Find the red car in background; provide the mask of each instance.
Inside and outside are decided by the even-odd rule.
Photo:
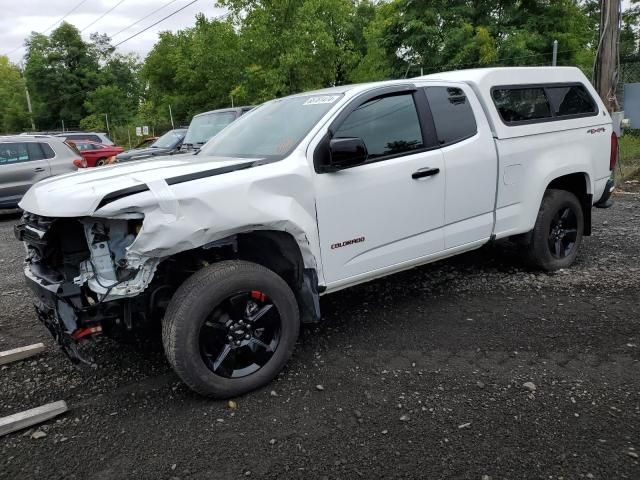
[[[66,142],[76,148],[86,162],[86,167],[92,167],[101,166],[109,163],[109,159],[123,152],[123,148],[118,146],[101,144],[96,142],[84,140],[79,140],[75,141],[68,141]]]

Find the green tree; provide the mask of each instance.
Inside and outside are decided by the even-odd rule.
[[[360,60],[364,46],[363,23],[357,14],[363,14],[364,19],[373,16],[372,7],[368,4],[357,6],[353,0],[275,0],[268,2],[253,0],[226,0],[221,3],[231,10],[236,28],[240,32],[241,56],[248,59],[239,88],[235,91],[244,94],[246,101],[259,102],[271,98],[302,91],[344,83],[349,80],[350,73]]]
[[[369,50],[362,64],[374,64],[386,59],[382,71],[390,71],[393,78],[410,74],[415,75],[422,68],[428,73],[442,70],[497,65],[525,65],[550,64],[553,40],[558,40],[560,47],[559,64],[587,64],[591,54],[593,27],[584,5],[576,0],[518,0],[514,1],[464,0],[393,0],[378,10],[379,16],[369,26],[368,44],[376,47]],[[372,54],[377,61],[371,61]],[[372,28],[377,22],[378,28]]]
[[[99,73],[98,59],[92,54],[89,44],[83,41],[77,28],[68,23],[64,22],[48,37],[34,32],[26,42],[27,46],[25,74],[27,82],[33,97],[34,114],[39,128],[49,129],[58,127],[62,119],[68,124],[77,125],[87,112],[84,107],[87,93],[98,85]]]
[[[18,66],[11,64],[7,56],[0,56],[0,130],[6,133],[19,131],[28,128],[29,124],[29,119],[25,95],[25,84]]]
[[[25,75],[32,97],[36,123],[40,129],[49,129],[60,128],[63,120],[67,127],[92,124],[96,121],[90,119],[83,121],[88,116],[94,117],[106,114],[113,115],[117,121],[129,121],[135,116],[141,94],[138,76],[139,62],[135,56],[117,54],[106,35],[92,34],[89,43],[83,40],[78,29],[69,23],[64,22],[48,36],[33,32],[26,42],[27,47]],[[113,93],[111,99],[106,97]]]
[[[174,33],[164,32],[147,57],[141,71],[141,79],[146,83],[145,100],[149,109],[149,103],[159,118],[168,120],[168,109],[170,105],[175,119],[180,122],[186,122],[195,114],[207,110],[231,106],[231,92],[238,83],[243,71],[243,62],[238,43],[238,36],[230,22],[206,19],[203,15],[198,15],[194,27]]]

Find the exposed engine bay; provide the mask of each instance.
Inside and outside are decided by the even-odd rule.
[[[148,258],[140,261],[126,257],[127,249],[134,241],[141,228],[142,216],[133,215],[126,219],[67,218],[53,219],[25,213],[21,221],[15,228],[15,236],[24,243],[26,248],[25,271],[27,282],[35,293],[35,303],[37,314],[53,335],[72,361],[91,363],[90,359],[84,358],[77,348],[76,342],[86,337],[104,333],[109,334],[132,330],[135,324],[145,320],[162,304],[166,304],[174,287],[164,282],[161,274],[153,288],[148,288],[160,263],[160,259]]]

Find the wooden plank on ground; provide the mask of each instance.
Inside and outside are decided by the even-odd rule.
[[[33,356],[44,351],[45,347],[43,343],[35,344],[6,351],[0,352],[0,365],[3,365],[20,360]]]
[[[38,424],[60,415],[68,410],[67,405],[65,401],[58,401],[12,415],[0,418],[0,436]]]

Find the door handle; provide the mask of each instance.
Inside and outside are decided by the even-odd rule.
[[[45,169],[41,167],[38,167],[34,169],[34,172],[44,172],[45,170]]]
[[[428,177],[436,175],[440,172],[440,168],[433,168],[427,167],[418,170],[412,174],[412,178],[414,179],[418,179],[426,177]]]

